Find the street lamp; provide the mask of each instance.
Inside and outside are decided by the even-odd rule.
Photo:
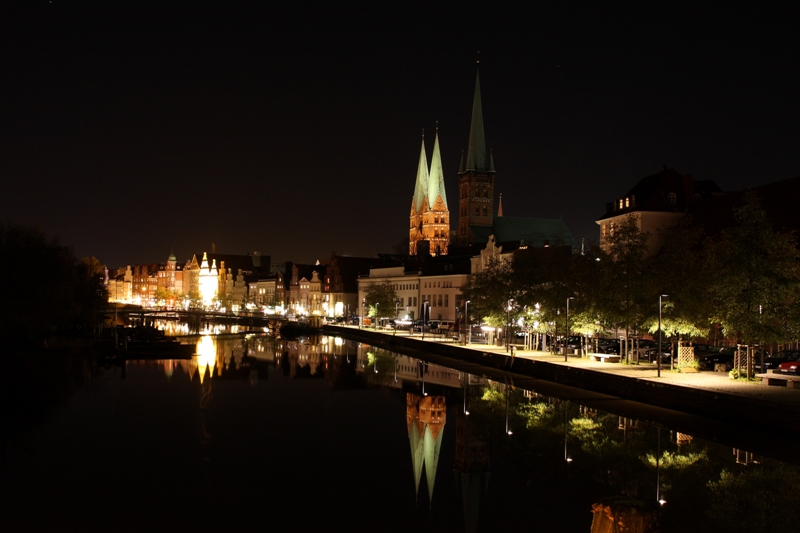
[[[393,336],[396,335],[397,327],[397,322],[398,316],[397,318],[398,313],[399,299],[395,302],[396,309],[394,323],[394,329]]]
[[[424,299],[423,304],[423,309],[422,326],[421,324],[422,332],[422,340],[424,340],[424,336],[426,324],[427,313],[426,309],[429,305],[429,301]]]
[[[564,344],[564,354],[565,358],[564,361],[567,362],[568,360],[568,343],[570,331],[569,318],[569,302],[575,298],[570,296],[566,301],[566,330]]]
[[[508,352],[510,344],[510,339],[509,335],[510,329],[510,317],[511,303],[514,299],[509,299],[507,303],[507,315],[506,330],[505,334],[506,338],[506,351]]]
[[[375,309],[376,310],[375,315],[375,320],[376,322],[374,326],[373,325],[374,329],[377,329],[377,324],[379,320],[378,310],[379,302],[376,302]]]
[[[470,300],[466,300],[465,305],[465,320],[467,324],[468,333],[467,340],[467,344],[470,344],[471,338],[471,325],[469,321],[468,306],[470,302]]]
[[[661,377],[661,368],[662,346],[662,334],[661,330],[662,312],[662,298],[669,296],[661,293],[659,296],[659,309],[658,328],[659,338],[657,360],[657,377]]]

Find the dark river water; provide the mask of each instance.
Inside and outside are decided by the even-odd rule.
[[[704,438],[640,418],[603,411],[565,393],[550,397],[498,374],[487,377],[331,337],[286,342],[262,336],[198,337],[198,356],[185,361],[130,361],[123,365],[96,363],[79,356],[37,359],[13,358],[3,370],[3,402],[8,410],[2,436],[3,461],[0,473],[0,508],[3,531],[203,531],[236,529],[286,531],[503,531],[508,530],[590,532],[596,502],[633,507],[659,520],[662,531],[800,531],[800,485],[796,458],[785,455],[786,446],[740,449],[713,434],[714,424],[693,423]],[[753,442],[746,428],[740,428],[744,442]]]

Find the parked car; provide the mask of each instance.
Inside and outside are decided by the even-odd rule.
[[[733,366],[735,354],[737,350],[735,347],[726,347],[721,349],[718,353],[714,353],[701,357],[698,361],[698,369],[703,370],[715,370],[717,364],[724,364],[726,371],[732,370]]]
[[[774,355],[765,357],[763,368],[762,368],[760,354],[754,358],[754,363],[753,367],[756,372],[761,373],[765,373],[771,369],[778,369],[780,365],[785,362],[797,361],[800,360],[800,350],[785,350],[778,352]]]
[[[620,354],[621,343],[619,339],[600,339],[597,346],[597,353],[606,354]]]
[[[661,350],[661,364],[669,364],[672,359],[672,345],[669,343],[662,343]],[[646,350],[645,354],[648,361],[652,363],[657,362],[659,355],[659,349],[657,343],[655,344],[657,345]]]
[[[780,373],[789,374],[798,374],[800,369],[800,360],[790,361],[784,362],[779,365],[779,369]]]

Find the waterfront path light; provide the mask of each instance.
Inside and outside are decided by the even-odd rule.
[[[564,344],[564,357],[565,357],[564,361],[567,362],[568,358],[568,341],[570,333],[569,316],[569,302],[575,298],[571,296],[566,299],[566,328]]]
[[[662,315],[662,299],[669,296],[665,294],[659,294],[659,304],[658,327],[659,340],[658,344],[657,365],[657,377],[661,377],[661,368],[662,346],[662,337],[663,337],[661,329]]]

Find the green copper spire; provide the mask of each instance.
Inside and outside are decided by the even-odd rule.
[[[447,201],[440,153],[438,135],[438,126],[435,141],[432,157],[430,173],[428,179],[428,196],[429,206],[432,207],[436,201],[437,197],[441,195],[443,202],[447,209]]]
[[[487,155],[483,121],[479,77],[479,70],[476,76],[476,81],[470,130],[469,142],[466,165],[466,171],[486,172],[488,170],[487,165]]]
[[[428,192],[428,172],[427,159],[424,142],[424,130],[417,175],[413,202],[415,210],[418,212],[422,209],[424,200]]]

